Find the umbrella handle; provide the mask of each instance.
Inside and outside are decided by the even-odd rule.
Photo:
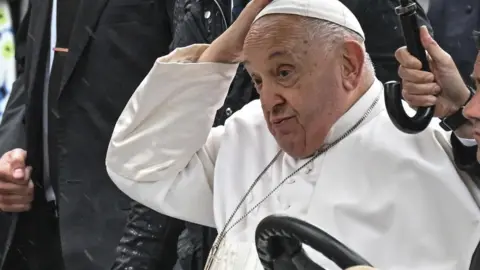
[[[401,85],[397,82],[389,82],[385,84],[385,103],[388,114],[391,120],[396,127],[403,132],[410,134],[415,134],[420,132],[427,128],[433,118],[435,108],[434,106],[418,108],[415,116],[411,117],[406,113],[402,103]],[[430,71],[429,64],[425,50],[422,45],[420,38],[420,31],[416,15],[417,5],[416,3],[409,0],[401,0],[400,5],[395,10],[400,19],[407,50],[415,57],[421,61],[423,71]]]

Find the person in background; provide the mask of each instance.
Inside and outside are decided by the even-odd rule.
[[[164,250],[176,249],[172,241],[165,241],[167,233],[171,237],[176,232],[181,231],[184,226],[182,222],[176,219],[167,217],[136,202],[132,209],[131,221],[127,225],[125,232],[118,249],[119,255],[112,269],[119,270],[137,269],[142,270],[158,270],[158,262]],[[395,0],[341,0],[356,15],[367,36],[366,47],[374,64],[377,77],[384,82],[398,78],[397,72],[398,64],[394,56],[394,51],[404,43],[400,25],[394,9],[399,3]],[[174,40],[171,49],[198,43],[210,43],[226,29],[225,22],[229,25],[236,19],[248,3],[248,0],[204,0],[200,1],[186,0],[176,0],[174,7]],[[186,228],[180,236],[178,244],[178,261],[174,270],[190,270],[203,269],[211,246],[216,235],[217,230],[185,222]],[[224,105],[216,114],[214,126],[220,125],[236,111],[258,96],[254,88],[249,75],[241,64],[235,76]],[[430,26],[424,10],[420,8],[417,15],[421,24]],[[382,18],[382,23],[378,23],[378,18]]]
[[[458,166],[472,175],[480,187],[480,151],[477,151],[478,142],[477,131],[475,127],[476,121],[480,116],[476,114],[480,108],[479,95],[465,83],[460,72],[452,56],[439,45],[423,27],[420,32],[422,43],[432,59],[430,63],[432,72],[422,71],[420,62],[403,47],[396,51],[396,58],[400,64],[398,73],[402,80],[403,96],[407,103],[414,108],[435,105],[435,116],[444,120],[457,114],[459,118],[451,138],[455,158]],[[469,79],[478,90],[480,86],[480,59],[478,52],[480,48],[480,41],[478,37],[472,42],[477,49],[477,58],[471,61],[476,63],[472,65]],[[479,36],[479,32],[473,32]]]
[[[163,215],[148,208],[139,203],[134,203],[123,236],[117,249],[117,257],[112,269],[119,270],[126,270],[133,269],[138,270],[179,269],[185,270],[192,269],[203,269],[211,246],[216,236],[216,230],[208,227],[186,222]],[[203,0],[199,1],[189,0],[175,0],[172,6],[173,28],[173,39],[170,46],[170,50],[198,43],[210,43],[226,30],[232,19],[230,0]],[[259,98],[246,71],[240,66],[234,81],[231,86],[223,107],[217,111],[213,126],[221,125],[236,111],[252,100]],[[178,260],[175,265],[171,265],[169,269],[161,266],[162,257],[166,255],[165,251],[177,251]]]
[[[415,108],[435,105],[435,116],[445,120],[457,114],[457,126],[451,136],[451,142],[455,162],[459,168],[469,173],[476,185],[480,187],[480,135],[480,94],[472,89],[465,83],[455,62],[451,55],[447,52],[431,37],[426,29],[420,30],[422,44],[432,59],[430,63],[432,72],[421,71],[421,64],[419,60],[413,57],[404,46],[396,51],[396,58],[400,64],[399,75],[402,80],[404,98],[410,106]],[[477,54],[471,61],[475,63],[471,68],[470,79],[477,90],[480,89],[480,32],[473,32],[473,38],[472,42],[476,48]],[[472,266],[480,267],[480,243],[473,256],[471,269],[479,269]]]
[[[480,29],[480,1],[476,0],[430,0],[428,12],[428,16],[432,25],[435,39],[444,50],[451,55],[457,66],[463,79],[468,85],[473,86],[470,76],[475,57],[477,53],[473,39],[472,32],[477,29]]]
[[[104,270],[109,268],[116,257],[115,250],[124,228],[130,208],[131,200],[120,192],[111,182],[105,168],[105,154],[114,125],[129,98],[148,72],[157,58],[168,53],[172,39],[171,16],[167,5],[171,1],[111,0],[30,0],[27,14],[19,30],[17,47],[26,49],[18,51],[19,75],[13,86],[0,127],[0,259],[0,270]],[[161,259],[159,269],[166,269],[175,263],[175,250],[166,250]]]

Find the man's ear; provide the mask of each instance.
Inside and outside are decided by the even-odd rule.
[[[343,51],[342,74],[343,84],[346,90],[353,90],[357,88],[360,82],[361,77],[363,70],[364,63],[366,59],[365,58],[364,50],[361,44],[356,41],[352,40],[348,40],[344,42]]]

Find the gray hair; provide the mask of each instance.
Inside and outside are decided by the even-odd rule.
[[[373,75],[375,75],[374,67],[370,57],[365,48],[365,40],[359,34],[344,27],[328,21],[311,18],[307,18],[303,17],[301,22],[303,27],[305,27],[309,40],[317,40],[321,41],[327,53],[333,50],[338,46],[342,44],[346,38],[355,40],[361,44],[364,52],[365,58],[364,69],[369,72]]]

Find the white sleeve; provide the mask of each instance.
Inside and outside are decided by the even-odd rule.
[[[217,153],[223,132],[223,127],[211,128],[216,112],[222,105],[237,69],[237,64],[203,63],[185,63],[185,61],[196,61],[207,45],[196,45],[174,51],[170,55],[160,58],[130,99],[116,124],[107,153],[106,160],[107,171],[118,188],[133,199],[160,213],[180,219],[208,226],[215,227],[213,216],[213,184],[214,170]]]

